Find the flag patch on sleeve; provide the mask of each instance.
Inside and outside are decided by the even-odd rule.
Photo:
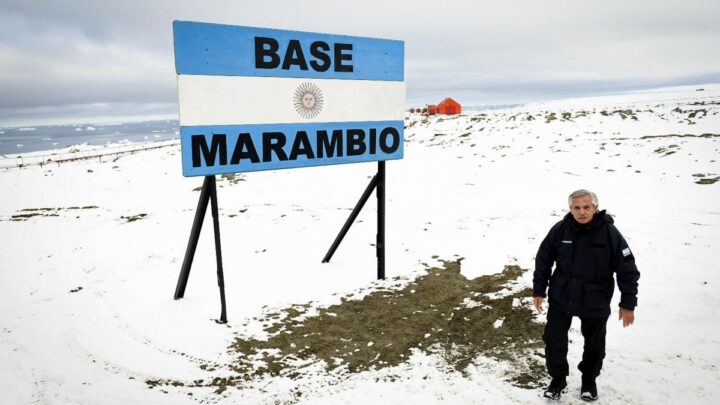
[[[624,257],[626,257],[630,255],[631,253],[630,249],[628,248],[630,247],[623,249],[622,252]]]

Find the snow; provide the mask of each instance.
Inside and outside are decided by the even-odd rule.
[[[375,281],[375,198],[371,198],[329,264],[320,261],[375,171],[374,163],[243,174],[237,184],[218,177],[222,243],[229,325],[218,325],[219,304],[210,213],[204,225],[184,300],[172,300],[190,230],[202,179],[181,177],[179,148],[168,147],[122,156],[115,161],[81,161],[0,171],[0,403],[144,404],[218,402],[210,388],[167,387],[148,389],[146,379],[198,379],[221,375],[200,369],[199,364],[230,362],[227,348],[236,335],[263,336],[262,326],[251,320],[269,309],[312,302],[322,306],[338,303],[344,294],[361,297],[370,286],[389,286],[391,281]],[[549,228],[565,214],[567,194],[581,187],[597,192],[601,208],[609,210],[632,249],[642,275],[635,325],[624,329],[614,313],[608,324],[607,355],[598,386],[601,403],[713,403],[720,391],[720,310],[715,300],[720,282],[718,251],[720,243],[720,183],[697,185],[696,180],[720,177],[720,137],[683,136],[720,133],[720,84],[558,101],[447,117],[407,115],[405,159],[387,163],[386,245],[388,277],[402,276],[404,283],[441,261],[463,257],[462,272],[468,278],[500,272],[506,264],[532,269],[537,247]],[[294,402],[315,404],[358,403],[534,403],[540,392],[514,387],[503,379],[503,364],[479,357],[464,376],[443,366],[439,357],[417,351],[404,365],[360,373],[338,381],[322,375],[306,383],[305,396],[293,398],[294,381],[279,377],[256,382],[255,389],[228,389],[224,403]],[[569,393],[560,403],[578,403],[579,374],[573,367],[581,358],[582,342],[577,320],[571,328]],[[36,216],[24,221],[9,220],[27,208],[56,208],[53,216]],[[528,271],[511,290],[532,284]],[[512,304],[532,306],[530,298]],[[127,218],[142,214],[144,218],[128,223]],[[692,110],[707,110],[690,118]]]

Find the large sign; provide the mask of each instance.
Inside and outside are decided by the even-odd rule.
[[[192,176],[398,159],[403,157],[403,125],[405,101],[404,66],[404,45],[402,41],[179,21],[174,21],[175,58],[178,84],[183,175]]]

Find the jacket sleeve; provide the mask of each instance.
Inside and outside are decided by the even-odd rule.
[[[633,311],[637,305],[638,281],[640,277],[640,273],[636,267],[634,255],[624,238],[617,229],[613,229],[614,233],[614,270],[616,274],[618,287],[621,293],[621,297],[619,306]]]
[[[555,242],[556,224],[549,232],[541,244],[536,255],[535,262],[535,269],[533,279],[533,296],[546,297],[546,290],[551,274],[552,267],[555,260],[556,255],[554,251]]]

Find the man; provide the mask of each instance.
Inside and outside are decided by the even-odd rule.
[[[549,282],[549,306],[544,334],[546,365],[552,380],[544,393],[545,397],[556,400],[567,391],[566,377],[570,374],[567,360],[568,332],[573,315],[581,319],[581,331],[584,338],[584,352],[578,368],[582,373],[581,399],[591,401],[598,399],[596,379],[600,372],[605,354],[606,323],[611,312],[610,303],[614,288],[613,274],[617,274],[617,282],[621,295],[619,306],[619,318],[626,328],[634,323],[634,310],[637,304],[638,282],[640,275],[636,267],[633,254],[623,237],[614,225],[612,217],[603,210],[598,212],[598,200],[595,194],[586,190],[578,190],[569,195],[568,200],[570,211],[562,220],[553,226],[541,244],[537,254],[533,283],[534,306],[540,313]],[[553,262],[556,268],[551,275]]]

